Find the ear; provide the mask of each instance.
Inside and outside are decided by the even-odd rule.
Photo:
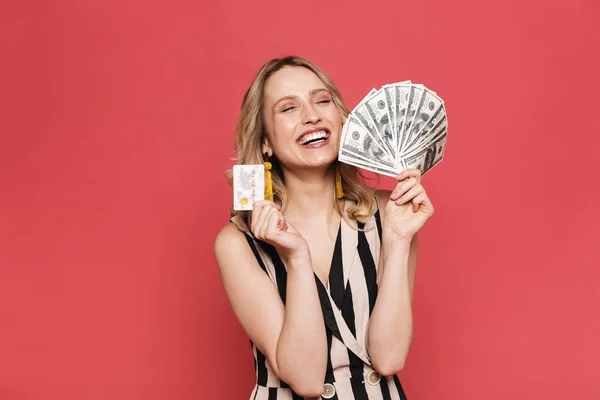
[[[270,144],[268,140],[265,135],[262,146],[262,150],[261,154],[263,154],[263,156],[266,152],[270,158],[273,152]]]

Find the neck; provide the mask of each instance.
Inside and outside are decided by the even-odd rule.
[[[335,182],[334,177],[335,171],[333,167],[318,171],[312,170],[298,170],[294,171],[284,170],[286,191],[288,195],[288,203],[286,211],[286,218],[291,218],[291,221],[302,219],[302,220],[329,219],[336,213],[335,204]]]

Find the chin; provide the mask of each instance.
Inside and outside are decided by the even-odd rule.
[[[306,162],[307,166],[310,167],[318,168],[327,167],[334,163],[337,159],[337,152],[336,154],[330,155],[324,155],[322,156]]]
[[[297,159],[280,160],[288,169],[292,170],[315,169],[321,169],[326,168],[333,164],[337,159],[337,154],[335,155],[324,155],[321,157],[312,157],[308,158],[306,157],[295,158]]]

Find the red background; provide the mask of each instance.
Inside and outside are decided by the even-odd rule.
[[[226,223],[232,196],[222,173],[233,161],[233,134],[241,97],[260,65],[271,57],[292,53],[308,57],[334,77],[351,109],[373,86],[406,79],[429,86],[446,101],[450,125],[446,159],[423,180],[438,213],[423,229],[414,305],[416,334],[407,365],[400,376],[410,399],[600,399],[600,263],[596,233],[600,222],[597,155],[600,144],[599,91],[600,6],[595,1],[495,1],[335,2],[219,2],[115,0],[2,2],[0,18],[0,400],[43,399],[247,399],[254,381],[251,349],[224,296],[212,252],[213,236]],[[379,186],[390,189],[394,182],[386,177]]]

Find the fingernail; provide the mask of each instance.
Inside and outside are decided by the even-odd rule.
[[[401,173],[397,176],[397,179],[401,179],[404,175],[405,174]]]

